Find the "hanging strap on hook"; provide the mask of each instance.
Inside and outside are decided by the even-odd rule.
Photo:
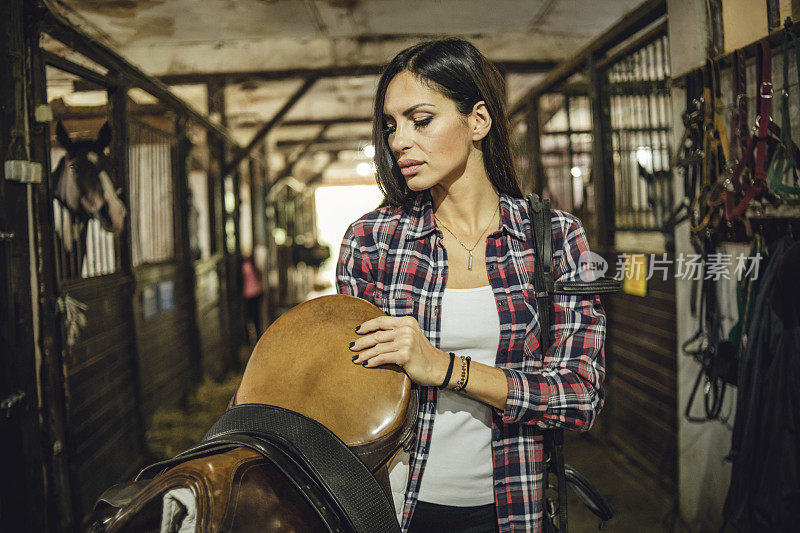
[[[771,104],[773,96],[773,88],[771,70],[771,53],[769,42],[765,39],[757,43],[756,64],[756,71],[758,82],[757,100],[758,112],[753,133],[750,137],[741,158],[734,167],[729,178],[725,182],[726,189],[725,212],[728,222],[740,218],[755,197],[762,193],[766,179],[769,132],[778,130],[771,117]],[[753,179],[750,184],[741,180],[742,173],[745,168],[754,159]]]

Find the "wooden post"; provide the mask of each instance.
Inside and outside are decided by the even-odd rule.
[[[605,82],[604,73],[597,68],[593,57],[588,62],[589,67],[590,95],[592,118],[593,149],[592,168],[592,177],[595,189],[595,205],[593,211],[597,217],[598,252],[602,255],[610,253],[614,246],[615,224],[615,200],[611,135],[610,104]]]
[[[7,412],[0,412],[0,469],[3,473],[4,486],[0,488],[0,507],[3,517],[3,527],[11,531],[41,531],[58,529],[59,521],[55,503],[46,490],[46,479],[54,476],[47,448],[42,445],[51,438],[38,423],[44,407],[38,403],[37,371],[36,367],[37,353],[34,322],[37,318],[38,303],[32,294],[32,286],[38,286],[35,255],[30,252],[36,248],[34,230],[29,223],[29,191],[37,187],[6,181],[2,161],[23,157],[28,139],[24,138],[24,108],[18,105],[27,86],[24,82],[26,46],[23,36],[23,0],[0,2],[0,96],[0,167],[0,400],[9,402]],[[68,500],[61,508],[70,509]]]
[[[547,179],[542,162],[541,151],[541,142],[539,112],[539,96],[534,96],[529,99],[526,106],[526,112],[525,119],[527,127],[526,132],[526,142],[530,159],[527,179],[528,183],[523,187],[523,192],[526,193],[532,190],[541,196],[547,185]]]
[[[226,141],[209,130],[208,140],[212,162],[212,171],[211,180],[213,196],[213,220],[212,224],[213,240],[216,246],[215,251],[220,259],[216,266],[217,273],[224,282],[220,284],[221,291],[219,295],[220,317],[220,326],[228,343],[226,361],[221,365],[225,371],[235,368],[237,359],[236,354],[241,336],[242,320],[235,319],[234,315],[239,315],[234,310],[240,307],[236,302],[241,300],[236,269],[231,263],[236,260],[236,255],[228,252],[226,239],[225,226],[227,215],[224,203],[226,176],[228,172],[237,172],[236,167],[228,171],[225,163],[227,156]],[[208,94],[208,107],[209,115],[219,117],[219,122],[224,126],[226,121],[224,92],[225,88],[224,81],[213,80],[207,84]]]
[[[178,243],[179,261],[184,275],[192,289],[189,307],[190,324],[190,376],[193,382],[199,383],[202,378],[202,364],[199,327],[197,319],[196,278],[190,242],[191,237],[188,222],[191,209],[189,202],[189,188],[187,168],[187,161],[191,144],[187,137],[186,130],[187,119],[185,115],[178,114],[175,120],[175,137],[177,141],[174,150],[173,163],[174,167],[173,172],[175,187],[175,213]]]
[[[33,486],[38,488],[44,482],[44,501],[28,501],[28,515],[33,522],[46,525],[43,529],[70,530],[79,524],[78,508],[74,480],[69,468],[71,447],[68,439],[62,353],[61,321],[57,311],[58,284],[54,248],[53,210],[49,182],[49,124],[37,124],[34,119],[35,106],[46,102],[46,75],[39,48],[39,28],[33,14],[27,11],[32,4],[19,0],[8,2],[9,14],[1,17],[4,24],[12,24],[10,35],[25,36],[5,48],[14,54],[19,66],[13,72],[16,97],[12,109],[21,101],[25,103],[29,131],[20,131],[17,139],[29,147],[29,159],[43,166],[43,183],[30,185],[5,183],[8,220],[14,233],[12,264],[12,286],[18,313],[15,325],[17,343],[13,368],[18,377],[26,380],[19,383],[29,395],[27,413],[40,419],[42,425],[34,432],[33,420],[23,428],[23,440],[29,440],[22,462],[27,473],[36,477]],[[24,152],[13,157],[26,157]]]

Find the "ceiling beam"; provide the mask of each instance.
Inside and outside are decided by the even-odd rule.
[[[344,117],[336,118],[314,119],[299,119],[283,121],[280,127],[305,126],[318,126],[325,125],[332,126],[348,124],[353,124],[372,123],[372,117],[367,116],[365,117]]]
[[[355,136],[328,138],[320,138],[319,137],[310,141],[308,139],[296,140],[278,140],[275,147],[282,150],[292,149],[298,146],[306,146],[307,143],[311,142],[311,145],[317,147],[330,145],[334,144],[339,145],[356,146],[356,150],[357,148],[370,140],[363,137]]]
[[[310,151],[311,147],[323,139],[328,126],[324,124],[314,139],[302,141],[300,150],[291,156],[282,170],[278,174],[274,181],[276,182],[281,179],[288,176],[292,173],[294,165],[304,156]]]
[[[313,77],[306,80],[302,85],[287,101],[284,105],[254,136],[247,146],[239,150],[232,160],[225,165],[223,176],[229,173],[244,159],[248,156],[255,146],[261,142],[272,129],[274,127],[281,122],[283,118],[291,109],[313,86],[316,82],[318,78]]]
[[[548,72],[544,79],[511,107],[509,115],[513,116],[525,110],[528,100],[549,92],[553,92],[573,75],[585,68],[590,59],[597,59],[658,19],[666,14],[666,0],[648,0],[625,15],[611,27],[603,32],[574,55],[558,64],[555,68]]]
[[[323,78],[369,76],[376,76],[381,73],[386,64],[375,64],[332,66],[316,68],[300,68],[254,71],[243,71],[224,73],[197,73],[171,74],[159,76],[159,80],[168,85],[196,84],[205,83],[215,79],[221,80],[227,83],[235,83],[250,80],[258,80],[277,81],[291,79],[304,79],[312,77]],[[507,74],[530,74],[547,72],[554,68],[558,63],[551,60],[523,60],[519,61],[500,61],[494,62],[496,67]]]

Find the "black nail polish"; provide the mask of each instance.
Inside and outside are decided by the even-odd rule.
[[[355,331],[356,332],[358,332],[360,328],[360,324],[359,326],[356,326]]]
[[[354,341],[349,343],[349,348],[351,348],[351,350],[355,343]]]
[[[360,356],[358,355],[354,355],[353,357],[352,355],[352,359],[355,363],[355,360]]]

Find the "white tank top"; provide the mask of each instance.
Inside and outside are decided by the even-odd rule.
[[[431,435],[430,451],[422,477],[419,497],[419,501],[454,506],[476,506],[494,503],[491,440],[491,406],[450,390],[439,390],[437,408]],[[491,285],[468,289],[445,289],[441,309],[441,350],[471,357],[472,361],[494,366],[500,338],[499,317]],[[460,372],[460,359],[456,358],[453,373],[456,378]]]

